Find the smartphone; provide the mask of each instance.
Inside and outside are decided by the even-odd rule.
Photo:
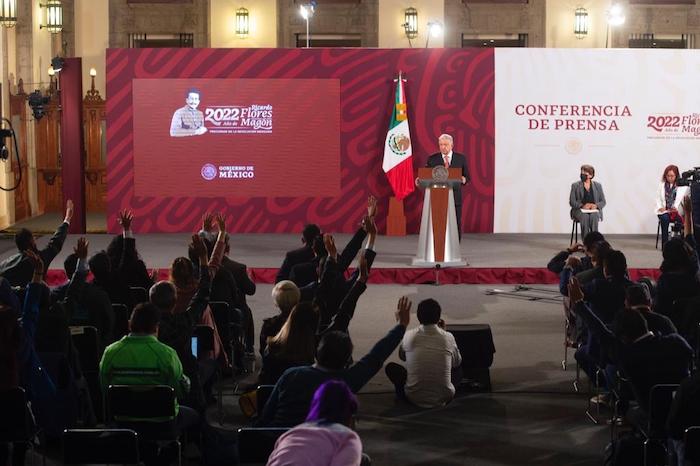
[[[191,350],[192,354],[196,359],[198,356],[198,337],[196,336],[192,336],[191,339]]]

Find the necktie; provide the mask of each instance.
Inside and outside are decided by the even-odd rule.
[[[444,158],[444,164],[445,168],[449,168],[450,164],[450,162],[447,156],[442,157]]]

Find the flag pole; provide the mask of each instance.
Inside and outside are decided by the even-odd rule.
[[[391,196],[389,200],[386,225],[386,236],[406,236],[406,219],[403,199],[399,200],[394,196]],[[398,78],[392,81],[398,84],[399,80],[404,82],[406,81],[403,77],[402,71],[399,72]]]

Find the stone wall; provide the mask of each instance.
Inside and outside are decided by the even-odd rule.
[[[362,47],[378,47],[378,4],[379,0],[349,0],[345,2],[324,3],[323,0],[319,0],[317,9],[310,21],[310,34],[313,39],[313,33],[324,34],[360,34]],[[306,22],[299,13],[299,5],[305,2],[298,0],[278,0],[278,35],[277,46],[283,48],[292,48],[296,46],[295,41],[297,33],[306,34]]]
[[[546,36],[546,0],[530,0],[528,4],[467,4],[462,0],[445,0],[445,47],[461,47],[462,34],[479,34],[490,35],[513,34],[528,34],[528,47],[544,47]]]
[[[630,34],[637,34],[652,33],[656,35],[663,34],[696,34],[695,48],[699,47],[697,44],[700,39],[700,5],[688,6],[654,6],[628,5],[626,1],[622,3],[625,9],[626,20],[623,25],[615,28],[612,32],[612,47],[627,48]]]
[[[209,15],[209,0],[195,0],[183,3],[159,3],[131,4],[126,0],[109,0],[109,47],[114,48],[127,48],[129,44],[128,38],[130,33],[141,34],[171,34],[190,33],[194,34],[194,47],[209,47],[208,21]]]

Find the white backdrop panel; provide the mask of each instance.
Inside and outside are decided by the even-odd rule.
[[[683,171],[700,164],[700,87],[697,83],[700,72],[700,53],[688,50],[652,50],[496,49],[495,54],[496,158],[494,232],[563,233],[571,230],[568,201],[571,183],[578,180],[580,164],[588,163],[596,168],[595,180],[602,183],[607,201],[600,230],[605,233],[655,233],[657,225],[654,200],[664,167],[673,162]],[[599,109],[612,114],[608,116],[583,115]],[[531,119],[545,120],[550,127],[542,129],[540,120],[535,124]],[[527,111],[548,114],[528,116]],[[649,127],[650,118],[654,118],[654,128]],[[602,130],[615,125],[617,130]],[[630,116],[623,115],[626,106]]]

